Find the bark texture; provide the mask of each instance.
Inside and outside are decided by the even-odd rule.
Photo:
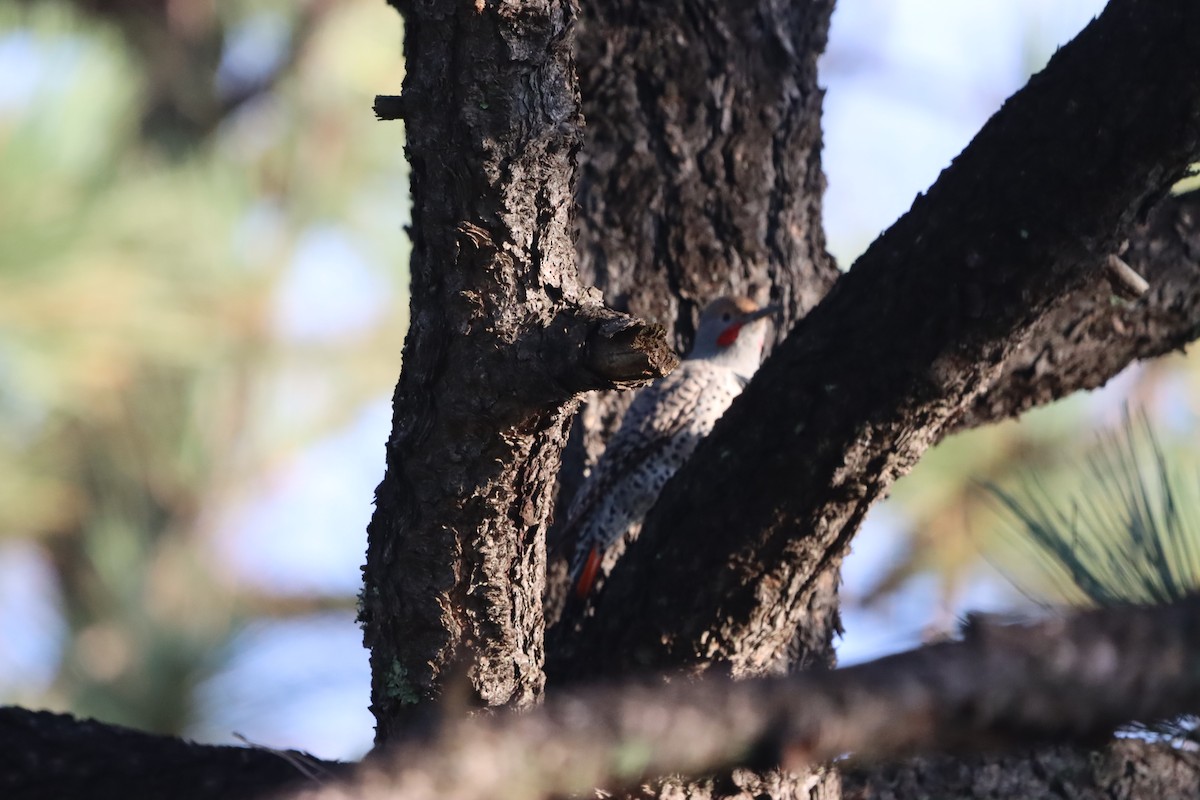
[[[380,795],[402,800],[498,800],[575,795],[595,786],[621,791],[663,773],[679,775],[655,790],[661,796],[788,794],[815,792],[821,783],[821,770],[797,781],[798,772],[851,752],[858,759],[883,759],[914,752],[1025,749],[1041,741],[1100,742],[1129,719],[1151,721],[1200,707],[1200,676],[1194,668],[1200,656],[1200,600],[1190,599],[1165,607],[1106,609],[1019,627],[973,623],[963,641],[938,644],[850,668],[763,679],[652,680],[562,692],[536,710],[454,720],[426,742],[405,744],[360,769],[356,780],[306,792],[311,800]],[[772,782],[748,770],[686,786],[680,780],[734,767],[762,768],[779,765],[790,780]]]
[[[1012,416],[1077,391],[1100,387],[1133,360],[1157,357],[1182,348],[1200,336],[1200,190],[1166,198],[1154,206],[1145,220],[1136,224],[1123,259],[1150,283],[1150,290],[1134,301],[1118,302],[1108,281],[1093,281],[1066,295],[1032,327],[1027,340],[1005,362],[1002,374],[991,388],[980,395],[952,425],[954,429],[972,427]]]
[[[574,5],[568,0],[451,3],[416,0],[397,4],[405,15],[407,72],[404,87],[413,193],[411,327],[404,349],[404,368],[396,390],[387,465],[370,528],[361,618],[372,661],[372,703],[380,742],[399,731],[439,689],[452,663],[464,674],[473,703],[525,705],[538,697],[543,684],[541,599],[545,568],[544,536],[555,477],[576,394],[591,388],[638,383],[671,365],[662,333],[607,312],[577,278],[572,234],[573,176],[580,135],[578,96],[572,62]]]
[[[1116,798],[1155,800],[1193,800],[1200,791],[1200,758],[1197,754],[1133,739],[1120,739],[1098,750],[1061,746],[1020,754],[958,758],[946,756],[919,758],[899,763],[874,765],[855,764],[843,769],[844,800],[903,800],[918,797],[928,800],[993,800],[997,798],[1021,798],[1025,800],[1109,800]]]
[[[826,251],[820,211],[825,180],[820,167],[822,89],[817,84],[817,61],[825,45],[833,0],[788,3],[766,0],[735,4],[712,2],[604,0],[583,5],[577,46],[586,130],[580,165],[578,245],[582,278],[602,288],[609,305],[666,325],[680,353],[689,347],[700,310],[712,298],[732,291],[779,303],[783,309],[774,330],[778,338],[826,292],[838,273]],[[627,394],[600,393],[592,395],[578,415],[560,474],[556,516],[561,520],[588,464],[595,461],[631,400]],[[567,589],[567,560],[576,543],[552,538],[547,607],[555,619]]]
[[[784,305],[789,324],[813,306],[837,275],[825,248],[820,212],[825,180],[820,168],[822,90],[817,85],[817,60],[825,46],[832,2],[759,0],[755,2],[602,0],[584,4],[578,40],[581,85],[587,128],[579,181],[580,274],[603,290],[612,305],[671,326],[681,349],[691,340],[698,311],[718,294],[770,287],[771,299]]]
[[[316,760],[302,752],[198,745],[173,737],[153,735],[90,720],[78,720],[68,715],[0,707],[0,796],[10,800],[129,800],[133,798],[171,798],[175,800],[248,800],[287,790],[319,779],[332,780],[349,772],[348,765]]]
[[[602,289],[611,306],[666,324],[679,351],[689,346],[700,310],[717,295],[738,292],[782,305],[778,338],[826,292],[838,273],[826,251],[820,210],[825,180],[820,168],[822,90],[817,85],[817,61],[825,46],[833,0],[781,3],[776,0],[732,4],[709,1],[643,3],[636,0],[605,0],[584,4],[578,35],[581,89],[587,128],[580,164],[578,242],[581,276]],[[576,488],[585,464],[596,458],[628,402],[627,395],[597,395],[584,407],[560,482],[564,489],[560,509]]]
[[[1061,296],[1102,278],[1098,267],[1132,231],[1134,224],[1200,154],[1200,70],[1191,33],[1200,29],[1200,8],[1193,3],[1116,0],[1001,109],[914,208],[881,237],[781,345],[678,477],[669,484],[636,544],[613,572],[563,671],[573,676],[726,661],[738,675],[777,670],[828,648],[830,615],[810,611],[870,505],[943,433],[945,426],[999,376],[1002,364]]]
[[[824,177],[820,167],[822,91],[817,84],[817,61],[825,46],[833,0],[725,2],[684,0],[650,3],[633,0],[604,0],[583,5],[578,37],[581,88],[587,127],[580,168],[578,249],[582,276],[602,289],[610,305],[667,325],[681,353],[690,345],[699,311],[716,295],[734,292],[781,305],[774,332],[779,339],[832,285],[838,270],[826,252],[821,220]],[[596,459],[628,405],[629,395],[594,394],[578,416],[559,480],[558,516],[561,520],[588,463]],[[709,784],[665,785],[656,790],[667,795],[836,796],[836,776],[827,774],[808,779],[773,772],[759,775],[744,771]],[[576,543],[559,539],[549,560],[547,609],[554,620],[567,590],[566,562]],[[836,578],[830,579],[820,602],[828,614],[836,614]],[[550,648],[572,635],[572,619],[550,633]],[[832,663],[832,649],[822,656]]]
[[[734,4],[711,1],[644,3],[633,0],[604,0],[583,6],[578,45],[586,131],[579,181],[579,250],[581,274],[604,290],[610,305],[666,324],[681,352],[689,346],[700,309],[715,296],[735,291],[783,306],[774,331],[778,339],[831,287],[838,271],[826,251],[820,211],[825,180],[820,167],[822,92],[817,83],[817,61],[825,46],[832,1],[786,3],[770,0]],[[627,406],[628,395],[594,395],[579,416],[560,478],[559,514],[561,518],[587,463],[594,461]],[[551,561],[549,607],[556,609],[567,578],[562,558]],[[569,555],[575,542],[559,541],[556,552]]]

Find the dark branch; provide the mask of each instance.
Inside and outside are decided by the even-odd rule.
[[[158,736],[71,716],[0,707],[0,796],[10,800],[33,798],[88,798],[92,800],[127,800],[131,798],[151,798],[248,800],[314,780],[312,776],[328,781],[343,773],[348,765],[319,761],[302,752],[193,744],[174,737]]]
[[[424,798],[532,798],[580,793],[594,786],[618,788],[663,775],[695,776],[736,766],[802,768],[852,752],[859,759],[889,758],[916,752],[1012,749],[1042,742],[1100,742],[1122,723],[1168,717],[1200,708],[1200,600],[1192,599],[1167,607],[1111,609],[1025,626],[973,625],[962,642],[941,643],[836,672],[739,681],[722,678],[644,682],[566,692],[528,713],[473,717],[448,724],[432,742],[402,745],[368,764],[354,783],[301,792],[309,800],[355,797]]]
[[[1200,598],[1161,607],[1110,609],[1018,627],[976,623],[967,629],[964,641],[938,644],[835,672],[735,681],[726,678],[651,680],[563,692],[532,712],[469,716],[447,722],[427,739],[409,740],[365,762],[348,782],[339,782],[349,765],[318,761],[302,753],[198,745],[69,717],[14,708],[0,709],[0,795],[7,797],[108,797],[248,798],[292,785],[304,798],[532,798],[583,792],[595,786],[621,787],[666,774],[693,776],[735,766],[798,768],[853,752],[852,787],[882,780],[883,767],[866,777],[862,763],[917,752],[1023,750],[1038,742],[1097,744],[1121,724],[1172,717],[1200,707]]]
[[[377,95],[374,101],[373,108],[378,120],[399,120],[404,118],[406,114],[404,99],[402,96],[384,95]]]
[[[844,800],[881,800],[885,798],[921,798],[925,800],[992,800],[999,798],[1106,800],[1110,798],[1153,798],[1157,800],[1194,800],[1200,781],[1200,753],[1135,739],[1119,739],[1098,750],[1066,746],[1049,747],[1017,754],[966,757],[921,757],[898,763],[845,765],[841,771]]]
[[[1099,387],[1133,361],[1157,357],[1182,348],[1200,335],[1200,190],[1177,197],[1167,197],[1155,206],[1145,222],[1136,225],[1122,259],[1149,282],[1149,289],[1132,302],[1113,303],[1114,290],[1104,281],[1092,282],[1061,299],[1052,311],[1034,324],[1027,339],[1005,363],[1003,375],[952,424],[955,429],[972,427],[1012,416],[1079,390]]]

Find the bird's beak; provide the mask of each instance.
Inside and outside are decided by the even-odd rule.
[[[747,324],[772,315],[776,314],[782,310],[780,305],[774,304],[759,309],[746,315],[743,319],[743,324]]]

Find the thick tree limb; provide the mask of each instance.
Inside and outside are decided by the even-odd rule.
[[[1026,626],[973,625],[962,642],[937,644],[844,670],[740,681],[721,678],[640,683],[565,692],[529,713],[478,717],[450,723],[432,743],[404,744],[362,769],[357,782],[302,792],[309,800],[376,796],[402,799],[535,798],[581,792],[593,786],[620,788],[667,773],[694,776],[736,766],[804,768],[851,753],[860,761],[928,751],[1026,748],[1037,742],[1099,742],[1123,722],[1164,718],[1200,708],[1200,600],[1193,599],[1167,607],[1103,610]]]
[[[1200,782],[1200,757],[1196,753],[1135,739],[1122,739],[1097,750],[1066,746],[1046,747],[1031,752],[1001,756],[941,757],[918,758],[898,763],[848,765],[841,769],[845,800],[959,800],[1011,798],[1026,800],[1111,800],[1115,798],[1152,798],[1156,800],[1195,800]]]
[[[293,784],[303,798],[535,798],[584,791],[598,785],[616,788],[663,775],[697,776],[736,766],[798,768],[853,753],[850,786],[860,793],[891,786],[899,798],[914,774],[941,771],[948,786],[942,796],[962,796],[963,764],[935,758],[887,767],[865,767],[867,762],[915,752],[1027,749],[1038,741],[1096,743],[1124,722],[1168,717],[1200,708],[1200,598],[1163,607],[1110,609],[1018,627],[979,622],[968,627],[963,641],[937,644],[843,670],[739,681],[723,677],[647,681],[566,691],[530,712],[469,716],[444,723],[428,741],[410,740],[379,753],[343,783],[346,765],[315,761],[304,754],[197,745],[47,713],[0,708],[0,793],[7,798],[129,797],[252,797]],[[1037,764],[1071,754],[1061,748],[985,762],[1039,775]],[[1169,760],[1170,748],[1120,743],[1099,756],[1101,767],[1136,747],[1142,759]],[[1178,782],[1200,774],[1196,760],[1180,757],[1174,767],[1139,778]],[[1081,788],[1120,782],[1094,766],[1090,776],[1050,774]],[[970,772],[971,785],[996,775]]]
[[[954,429],[972,427],[1016,415],[1032,407],[1052,401],[1078,390],[1098,388],[1132,361],[1156,357],[1178,349],[1200,336],[1200,190],[1180,196],[1164,198],[1131,233],[1129,249],[1121,258],[1150,282],[1148,291],[1132,302],[1115,302],[1108,281],[1094,281],[1063,298],[1031,328],[1027,341],[1017,348],[1003,366],[1003,374],[952,423]]]
[[[132,798],[171,798],[175,800],[248,800],[313,780],[330,781],[344,773],[349,765],[319,761],[304,753],[253,748],[198,745],[173,737],[157,736],[117,726],[56,714],[9,707],[0,709],[0,796],[10,800],[128,800]]]
[[[728,660],[739,674],[779,668],[827,648],[833,630],[810,625],[809,607],[872,503],[942,434],[946,424],[996,378],[1003,363],[1058,298],[1100,277],[1097,267],[1128,236],[1136,217],[1150,207],[1200,154],[1200,70],[1190,33],[1200,28],[1200,7],[1190,2],[1115,1],[999,111],[912,210],[883,235],[780,347],[664,495],[626,559],[618,565],[559,673],[577,677],[620,668],[654,668]]]

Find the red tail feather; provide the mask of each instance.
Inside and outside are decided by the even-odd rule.
[[[586,599],[593,587],[599,572],[602,559],[601,554],[597,547],[592,547],[575,587],[576,596],[580,599]]]

